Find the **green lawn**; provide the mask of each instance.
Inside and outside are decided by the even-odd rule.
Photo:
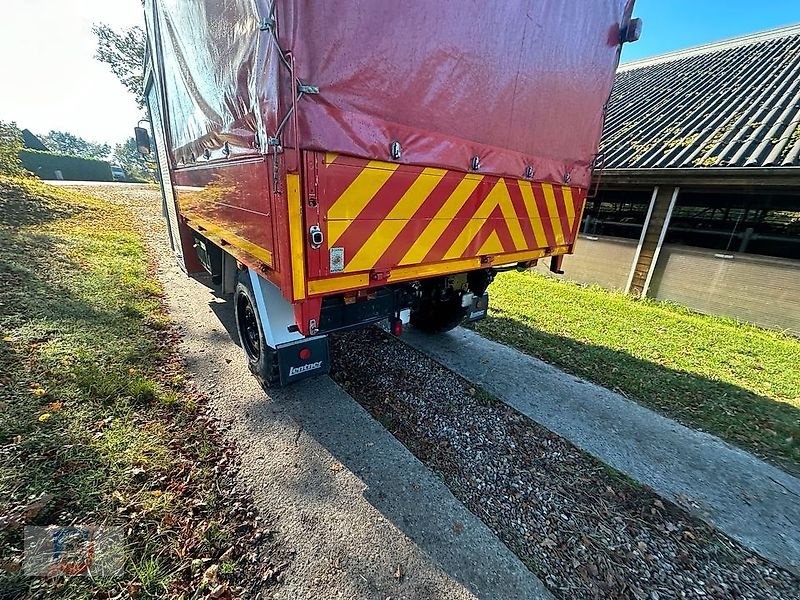
[[[0,178],[0,463],[0,597],[119,597],[134,589],[139,597],[176,597],[178,588],[193,577],[180,570],[198,556],[210,560],[227,548],[203,538],[222,498],[214,474],[220,440],[209,437],[193,395],[183,387],[182,369],[171,349],[169,321],[162,308],[160,284],[150,275],[146,250],[129,211],[100,200],[42,184],[36,180]],[[52,581],[21,575],[22,526],[77,523],[117,524],[128,531],[125,573],[115,580],[94,580],[83,577]],[[228,540],[233,538],[234,521],[223,526]]]
[[[532,273],[509,272],[499,275],[490,288],[490,317],[473,327],[482,335],[514,346],[574,374],[607,387],[693,427],[718,435],[730,442],[769,459],[791,471],[800,473],[800,340],[787,335],[741,324],[729,319],[701,315],[674,305],[632,298],[595,287],[586,287]]]

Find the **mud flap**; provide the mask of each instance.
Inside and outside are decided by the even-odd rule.
[[[486,291],[481,297],[474,297],[472,302],[468,310],[465,322],[475,322],[484,319],[487,315],[489,299],[489,295]]]
[[[281,345],[276,349],[278,357],[278,364],[280,376],[280,381],[282,386],[310,377],[328,373],[330,366],[328,343],[328,337],[325,335],[306,338]]]

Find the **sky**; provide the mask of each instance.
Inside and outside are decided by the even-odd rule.
[[[133,128],[141,116],[131,94],[122,87],[107,67],[94,59],[95,39],[91,31],[92,23],[103,22],[116,27],[142,24],[142,9],[139,0],[3,0],[0,29],[0,120],[17,122],[19,126],[43,134],[53,129],[65,130],[90,140],[114,144],[130,136]],[[622,56],[625,62],[757,31],[800,22],[800,0],[637,0],[635,14],[644,20],[643,37],[637,43],[627,45]]]
[[[627,62],[759,31],[800,23],[800,0],[636,0],[634,15],[643,19],[643,32],[640,41],[626,45],[623,51],[622,62]]]
[[[133,97],[118,81],[107,66],[93,59],[97,42],[91,30],[93,23],[103,22],[115,27],[143,24],[143,10],[139,0],[0,0],[2,7],[0,22],[0,121],[17,121],[18,126],[42,134],[55,130],[67,131],[93,141],[116,144],[132,136],[133,130],[142,115]]]

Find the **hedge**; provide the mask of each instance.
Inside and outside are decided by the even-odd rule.
[[[56,171],[61,171],[63,179],[75,181],[113,181],[109,162],[47,152],[26,149],[20,152],[20,159],[23,167],[33,173],[40,178],[49,180],[56,179]]]
[[[15,176],[24,176],[25,172],[20,165],[19,154],[23,146],[21,133],[14,123],[9,123],[0,121],[0,175]]]

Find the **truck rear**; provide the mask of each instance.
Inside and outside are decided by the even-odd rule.
[[[488,286],[499,269],[528,267],[545,258],[559,271],[561,258],[573,251],[621,45],[636,38],[639,24],[631,18],[633,0],[410,1],[406,2],[338,0],[316,3],[297,0],[148,0],[145,7],[148,33],[146,91],[151,128],[136,130],[140,147],[157,157],[170,239],[180,265],[189,275],[208,274],[223,293],[232,293],[240,340],[253,372],[267,385],[286,384],[328,369],[327,334],[387,320],[397,335],[408,322],[425,331],[441,332],[486,315]]]

